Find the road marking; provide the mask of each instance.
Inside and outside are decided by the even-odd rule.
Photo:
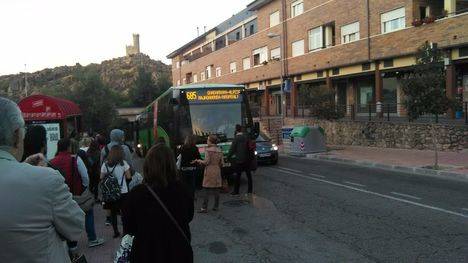
[[[418,200],[422,199],[421,198],[414,196],[401,193],[396,192],[392,192],[390,193],[396,195],[400,196],[414,199]]]
[[[367,187],[365,185],[357,183],[355,183],[348,181],[344,181],[344,183],[353,185],[361,187]]]
[[[312,173],[309,173],[310,177],[311,176],[322,178],[327,178],[324,176]]]
[[[468,211],[468,208],[462,208],[462,210],[467,211]]]
[[[289,171],[291,172],[302,173],[302,171],[288,168],[279,166],[280,167],[276,167],[279,169]]]
[[[378,193],[367,190],[362,189],[351,186],[338,183],[330,181],[312,177],[304,175],[291,172],[283,171],[279,171],[286,173],[297,176],[303,178],[316,181],[333,185],[364,193],[400,202],[433,210],[441,212],[452,215],[459,216],[464,218],[468,218],[468,215],[448,210],[441,208],[420,203],[403,199],[388,195]]]

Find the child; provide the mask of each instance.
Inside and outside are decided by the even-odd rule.
[[[217,137],[214,135],[209,135],[207,142],[208,145],[205,151],[205,160],[197,160],[196,162],[205,166],[203,183],[204,193],[205,193],[202,207],[199,213],[207,213],[208,204],[208,200],[210,195],[214,195],[215,201],[213,211],[217,211],[219,207],[219,192],[222,185],[221,169],[224,163],[222,150],[217,146]]]

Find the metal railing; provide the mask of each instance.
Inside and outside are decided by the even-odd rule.
[[[457,118],[452,118],[451,114],[436,115],[428,114],[424,114],[415,120],[411,120],[408,115],[404,105],[399,103],[365,104],[335,105],[328,115],[332,117],[331,119],[342,119],[356,121],[377,121],[400,122],[432,123],[463,124],[468,125],[468,102],[464,102],[462,107],[459,112],[454,114]],[[317,107],[313,105],[299,105],[297,109],[297,117],[302,118],[323,118],[323,115]],[[257,105],[257,106],[251,108],[253,117],[261,117],[270,116],[272,115],[267,115],[262,107]],[[287,116],[292,117],[292,110],[289,108]]]

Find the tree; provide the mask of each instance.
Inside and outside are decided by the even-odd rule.
[[[454,101],[448,98],[445,91],[445,74],[442,51],[438,47],[427,42],[419,48],[416,57],[417,62],[410,73],[405,74],[400,80],[401,87],[404,94],[404,103],[410,119],[414,120],[425,114],[435,114],[437,122],[437,116],[446,113],[448,109],[454,107]]]
[[[310,115],[319,119],[328,119],[326,120],[337,119],[343,117],[343,112],[339,111],[336,104],[335,99],[335,91],[328,88],[328,87],[322,85],[318,86],[304,87],[299,90],[299,97],[303,104],[309,107],[310,111]]]
[[[138,75],[136,79],[132,88],[129,93],[129,96],[134,106],[145,106],[153,101],[166,90],[170,87],[171,83],[168,80],[165,74],[163,74],[157,78],[156,83],[153,79],[151,72],[146,71],[144,67],[138,67]]]
[[[78,104],[83,112],[83,123],[86,129],[91,129],[97,132],[107,132],[110,128],[116,118],[115,101],[115,94],[108,86],[104,85],[97,71],[91,70],[80,70],[75,75],[77,82],[70,92],[69,99]]]

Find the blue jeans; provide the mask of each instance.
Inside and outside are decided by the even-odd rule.
[[[86,214],[85,217],[85,227],[88,239],[88,241],[91,241],[96,240],[97,236],[96,238],[94,219],[94,212],[92,207]]]

